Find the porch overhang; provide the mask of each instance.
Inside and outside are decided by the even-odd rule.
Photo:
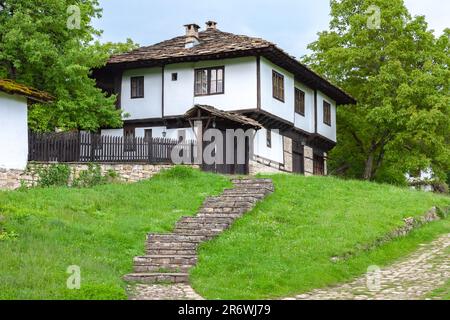
[[[235,129],[240,128],[245,130],[250,129],[258,130],[264,127],[261,123],[254,119],[245,116],[239,113],[232,112],[220,110],[214,107],[206,105],[196,105],[186,112],[184,116],[184,120],[189,122],[191,126],[194,121],[204,121],[204,128],[231,129]]]

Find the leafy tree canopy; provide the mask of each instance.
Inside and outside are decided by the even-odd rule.
[[[130,40],[123,44],[108,43],[103,45],[93,40],[102,33],[91,26],[91,20],[102,16],[97,0],[0,0],[0,78],[9,78],[48,92],[57,98],[52,105],[34,105],[30,110],[29,122],[32,129],[43,131],[53,131],[56,127],[65,130],[79,129],[94,130],[104,126],[115,127],[121,126],[121,114],[115,107],[115,96],[107,96],[95,86],[95,80],[90,78],[92,68],[99,67],[105,64],[110,54],[131,50],[137,46]]]
[[[449,65],[450,29],[445,30],[444,34],[437,38],[429,28],[423,16],[411,17],[402,0],[331,0],[331,20],[329,30],[318,33],[318,40],[308,45],[313,53],[304,57],[303,61],[341,86],[359,101],[356,106],[343,106],[338,109],[338,145],[330,155],[330,166],[334,173],[355,178],[362,178],[395,183],[404,183],[404,173],[431,167],[437,176],[443,179],[450,166],[450,116]]]

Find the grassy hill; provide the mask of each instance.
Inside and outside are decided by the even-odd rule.
[[[420,242],[431,240],[439,234],[450,231],[450,219],[430,224],[407,237],[368,253],[355,251],[358,244],[367,244],[402,224],[402,218],[420,215],[435,205],[450,205],[450,198],[383,185],[329,178],[277,175],[273,177],[276,188],[275,192],[221,236],[200,249],[200,264],[192,273],[193,284],[199,292],[209,298],[257,298],[280,297],[335,283],[363,273],[369,265],[386,263],[413,250]],[[113,184],[84,189],[54,188],[0,193],[0,299],[125,299],[125,284],[120,278],[132,270],[132,257],[143,254],[145,234],[149,232],[169,232],[181,216],[194,214],[207,195],[218,194],[231,184],[227,178],[179,167],[163,173],[150,180],[134,184]],[[69,276],[66,271],[71,264],[81,266],[81,290],[68,290],[65,284]],[[354,258],[346,262],[332,263],[330,257],[354,251]]]
[[[421,242],[430,241],[439,234],[450,231],[450,219],[432,223],[419,229],[408,236],[368,252],[356,248],[369,244],[403,224],[403,218],[422,215],[433,206],[450,206],[450,198],[391,186],[357,181],[345,181],[327,177],[310,177],[278,175],[271,177],[275,182],[276,191],[250,213],[237,222],[232,228],[215,240],[204,245],[200,251],[200,260],[192,275],[193,286],[201,294],[210,299],[255,299],[281,297],[299,294],[314,288],[322,287],[347,280],[364,273],[370,265],[383,265],[414,250]],[[332,262],[330,258],[344,255],[352,252],[352,257],[348,261]]]
[[[208,195],[218,194],[231,183],[223,177],[179,167],[159,175],[150,180],[134,184],[113,184],[84,189],[56,188],[9,192],[0,192],[0,216],[4,217],[0,225],[13,239],[0,240],[0,299],[126,299],[125,284],[121,278],[132,270],[132,257],[143,254],[146,232],[169,232],[181,216],[193,215]],[[66,282],[70,274],[66,273],[68,267],[74,265],[81,266],[81,290],[67,290]]]

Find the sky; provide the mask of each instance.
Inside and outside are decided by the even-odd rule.
[[[218,28],[223,31],[251,36],[260,37],[275,43],[292,55],[300,57],[308,52],[307,45],[315,40],[318,32],[328,29],[329,17],[329,0],[177,0],[100,0],[100,4],[103,9],[103,17],[93,22],[95,27],[104,31],[100,41],[124,42],[128,37],[141,45],[149,45],[185,34],[183,24],[196,23],[203,28],[206,21],[213,20],[218,22]],[[450,0],[405,0],[406,5],[412,15],[425,15],[431,29],[435,30],[435,35],[440,35],[445,28],[450,27]]]

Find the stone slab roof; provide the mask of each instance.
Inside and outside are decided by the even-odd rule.
[[[47,93],[18,83],[9,79],[0,79],[0,91],[8,94],[15,95],[19,95],[38,102],[48,102],[56,99]]]
[[[275,45],[260,38],[254,38],[246,36],[223,32],[216,29],[209,29],[199,33],[200,44],[188,49],[185,48],[185,36],[181,36],[149,46],[139,48],[127,53],[112,56],[108,63],[111,64],[151,60],[161,60],[184,57],[227,53],[239,51],[251,50],[265,48]]]
[[[229,120],[233,122],[252,127],[259,129],[263,128],[262,124],[255,120],[238,113],[231,112],[220,110],[214,107],[207,105],[196,105],[185,113],[185,118],[190,118],[195,117],[199,109],[204,111],[217,118]]]

